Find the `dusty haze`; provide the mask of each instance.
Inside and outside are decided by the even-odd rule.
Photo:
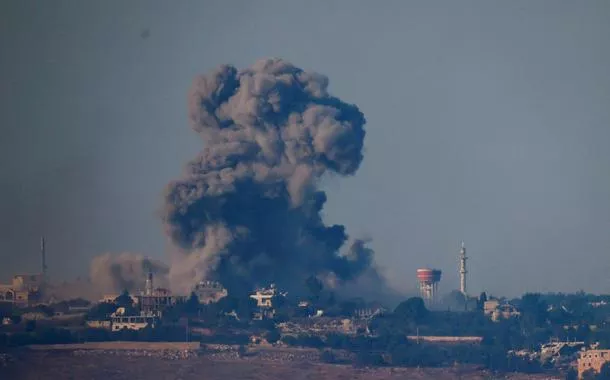
[[[61,0],[54,2],[0,1],[0,224],[0,278],[7,281],[14,272],[33,272],[39,270],[39,234],[46,234],[50,275],[57,280],[88,276],[91,258],[104,252],[139,252],[166,262],[167,243],[158,211],[166,184],[180,178],[179,170],[205,146],[189,126],[185,95],[194,78],[227,62],[242,71],[261,57],[276,56],[329,76],[332,95],[356,105],[367,117],[364,159],[355,176],[325,179],[320,183],[328,198],[323,214],[325,223],[345,225],[351,236],[371,236],[376,261],[394,286],[404,291],[415,288],[415,268],[425,266],[443,269],[442,291],[458,288],[457,258],[461,239],[469,251],[469,290],[514,296],[527,291],[577,291],[608,292],[610,288],[610,175],[610,107],[610,44],[610,2],[602,0],[580,2],[556,0],[395,2],[311,1],[306,7],[297,2],[188,1],[177,4],[162,1],[92,2]]]

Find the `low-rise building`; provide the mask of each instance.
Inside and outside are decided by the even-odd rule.
[[[275,314],[274,298],[279,297],[285,297],[287,294],[287,292],[281,292],[276,288],[275,284],[271,284],[269,288],[265,288],[257,289],[254,293],[249,296],[256,301],[256,306],[258,307],[258,311],[254,313],[253,318],[257,320],[268,318],[273,318]]]
[[[44,285],[44,276],[41,274],[26,275],[28,274],[19,274],[13,276],[11,284],[0,284],[0,302],[9,302],[22,307],[35,305],[41,303],[42,299],[42,289]]]
[[[370,319],[380,315],[382,315],[387,311],[383,308],[381,307],[378,307],[374,308],[370,308],[356,309],[354,312],[354,317],[361,319]]]
[[[138,315],[127,315],[124,307],[120,307],[110,316],[111,322],[111,331],[120,331],[124,329],[133,330],[139,330],[148,327],[155,327],[159,322],[158,314],[142,312]]]
[[[161,288],[155,288],[150,294],[144,293],[136,296],[142,312],[160,314],[167,308],[187,298],[183,296],[173,296],[169,289]]]
[[[410,335],[406,337],[410,341],[418,343],[423,342],[429,343],[444,344],[473,344],[477,345],[482,343],[484,337],[474,336],[426,336],[414,335]]]
[[[106,294],[97,302],[102,303],[113,303],[117,297],[118,298],[121,294]],[[139,300],[136,296],[130,295],[131,300],[133,305],[137,305],[139,301]]]
[[[578,372],[579,378],[582,378],[584,373],[590,370],[595,373],[599,373],[604,364],[610,361],[610,350],[604,350],[595,349],[591,350],[582,351],[578,360]]]
[[[149,326],[154,327],[158,322],[158,318],[154,316],[146,315],[136,315],[132,316],[119,315],[111,317],[111,331],[120,331],[124,329],[133,330],[138,330],[143,329]]]
[[[208,304],[217,302],[228,295],[227,291],[219,282],[211,281],[202,281],[196,285],[193,291],[197,296],[201,304]]]
[[[589,305],[594,308],[606,307],[605,306],[609,303],[604,300],[600,300],[602,301],[594,302],[589,302]]]
[[[519,310],[513,305],[509,303],[500,303],[500,301],[495,299],[485,301],[484,306],[484,314],[489,317],[494,321],[498,321],[501,319],[508,319],[520,316]]]
[[[291,321],[279,323],[277,326],[283,336],[297,336],[303,334],[321,336],[331,333],[342,334],[354,336],[360,333],[366,333],[368,328],[366,321],[360,320],[354,320],[346,318],[334,318],[321,316],[317,318],[304,318],[292,319]]]
[[[101,329],[105,329],[110,330],[111,328],[111,321],[109,320],[88,320],[90,321],[86,321],[86,323],[87,327],[92,328]]]
[[[269,288],[265,288],[257,289],[254,293],[249,296],[257,302],[257,307],[262,308],[273,308],[273,298],[277,296],[285,297],[288,294],[285,292],[281,292],[276,288],[275,284],[271,284]]]
[[[560,355],[565,352],[569,353],[571,352],[575,352],[582,349],[586,346],[584,341],[576,341],[572,342],[562,341],[553,341],[541,345],[540,351],[540,355],[543,360],[547,358],[551,358]]]
[[[13,276],[12,283],[13,288],[17,290],[26,290],[37,291],[41,290],[44,282],[44,278],[43,274],[18,274]]]

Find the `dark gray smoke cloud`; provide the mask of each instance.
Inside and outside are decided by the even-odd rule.
[[[219,280],[232,292],[242,292],[273,282],[297,294],[302,290],[305,279],[312,274],[339,284],[355,279],[365,271],[373,271],[373,252],[360,240],[349,241],[343,225],[324,225],[321,212],[327,199],[325,193],[318,188],[319,180],[327,174],[346,176],[354,174],[362,161],[365,118],[358,108],[328,94],[328,77],[301,69],[282,59],[264,59],[241,71],[228,64],[195,79],[189,97],[189,111],[192,127],[202,139],[204,146],[198,157],[189,163],[182,178],[169,184],[166,192],[163,219],[168,236],[178,249],[171,256],[170,282],[176,291],[187,292],[201,279]]]

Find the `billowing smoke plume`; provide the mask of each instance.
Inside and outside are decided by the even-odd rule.
[[[169,276],[175,290],[187,292],[201,279],[219,280],[232,292],[238,293],[273,282],[290,291],[299,293],[307,277],[313,274],[323,278],[332,278],[339,283],[355,279],[365,271],[372,271],[373,252],[361,241],[355,240],[345,249],[348,239],[343,225],[326,226],[320,217],[327,195],[318,188],[318,182],[326,174],[345,176],[354,175],[362,160],[365,118],[357,107],[328,94],[328,79],[322,75],[302,70],[281,59],[265,59],[247,69],[239,70],[229,65],[222,66],[213,72],[195,79],[189,98],[189,113],[193,128],[202,138],[204,146],[197,158],[189,163],[182,178],[170,184],[167,189],[163,218],[167,233],[178,250],[173,254]]]
[[[90,273],[90,280],[96,291],[103,293],[117,293],[126,290],[131,293],[143,290],[145,285],[146,275],[149,271],[154,274],[155,286],[167,287],[167,276],[169,269],[164,263],[146,258],[140,254],[122,253],[118,255],[114,255],[107,253],[94,258],[91,264]]]

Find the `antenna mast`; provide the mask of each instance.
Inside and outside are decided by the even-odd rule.
[[[41,254],[41,267],[43,278],[46,278],[47,273],[46,254],[45,244],[45,240],[44,236],[41,236],[40,244]]]

